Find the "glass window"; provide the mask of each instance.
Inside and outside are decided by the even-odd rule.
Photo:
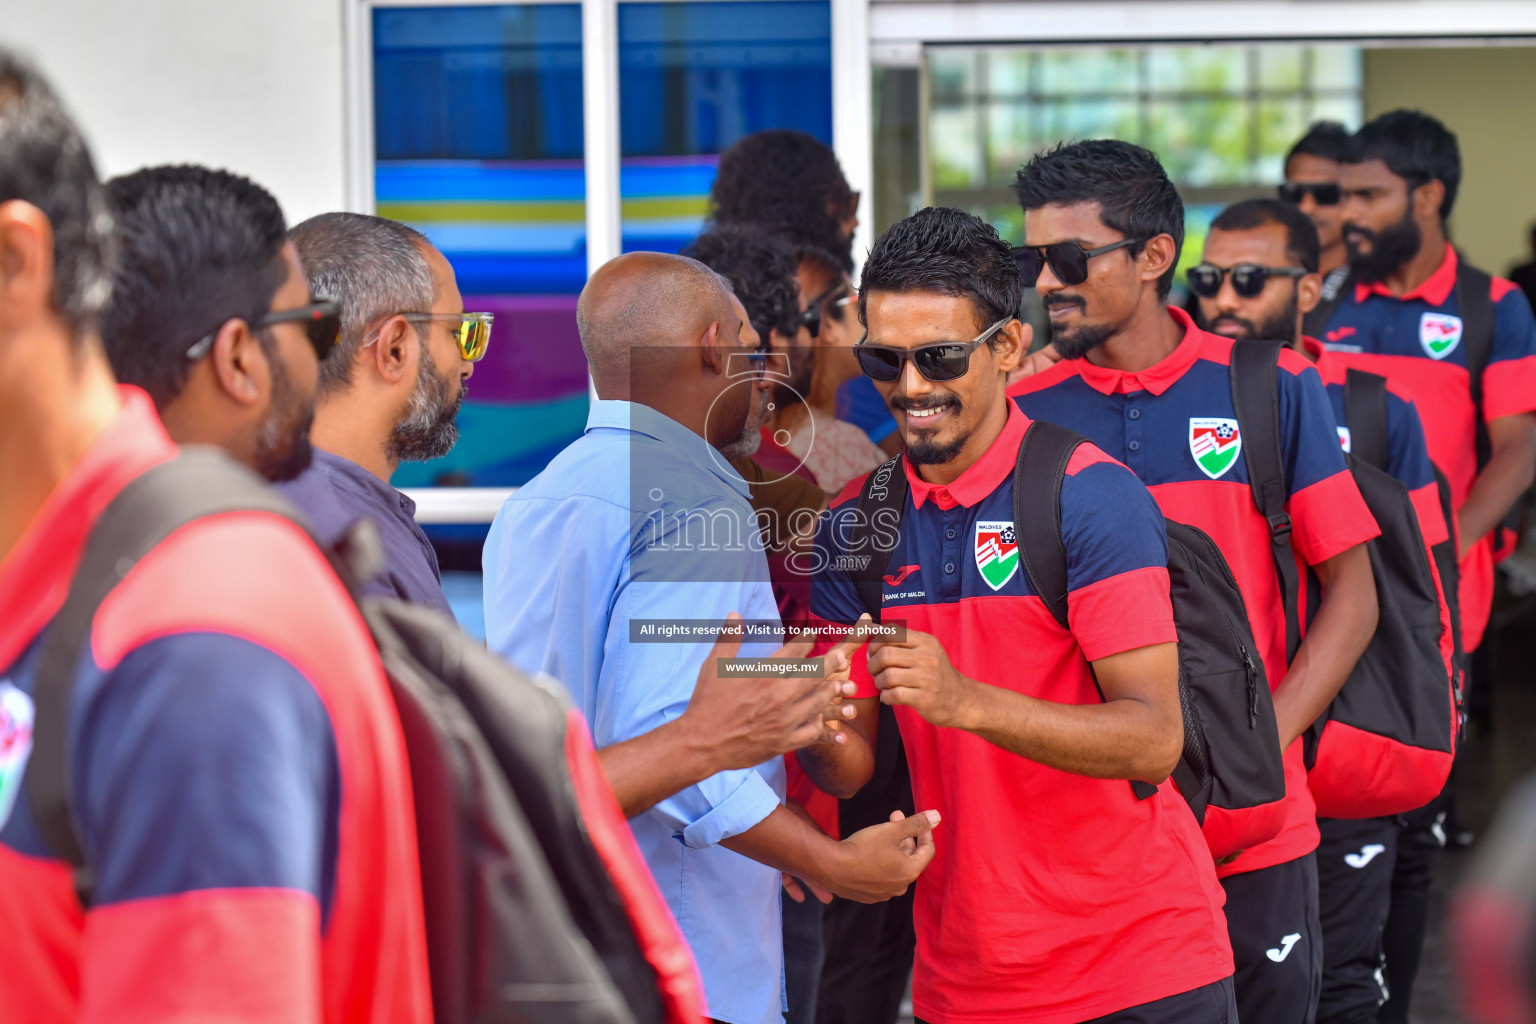
[[[1012,240],[1020,240],[1022,216],[1008,188],[1020,166],[1034,154],[1067,139],[1118,138],[1147,146],[1157,153],[1184,196],[1189,216],[1185,263],[1197,249],[1205,224],[1224,204],[1247,195],[1266,195],[1281,176],[1283,156],[1314,119],[1329,118],[1357,127],[1362,117],[1360,48],[1341,45],[1266,44],[1124,48],[937,47],[926,52],[928,103],[925,149],[934,203],[972,210],[992,222]]]
[[[575,299],[585,279],[585,237],[580,6],[575,3],[460,7],[378,8],[373,13],[375,188],[377,213],[419,228],[452,262],[467,308],[496,314],[490,349],[476,369],[459,420],[461,438],[451,454],[428,463],[403,463],[391,482],[400,487],[439,484],[506,486],[524,483],[584,428],[588,404],[586,366],[575,327]]]
[[[661,3],[620,3],[619,12],[623,237],[624,250],[676,251],[696,237],[703,225],[720,153],[745,134],[772,128],[799,129],[831,145],[831,16],[829,0],[675,0]]]

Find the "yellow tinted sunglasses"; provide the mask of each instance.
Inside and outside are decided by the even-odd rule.
[[[406,321],[446,321],[459,323],[454,332],[462,357],[465,361],[478,362],[486,355],[494,315],[490,313],[477,312],[458,314],[404,314]]]

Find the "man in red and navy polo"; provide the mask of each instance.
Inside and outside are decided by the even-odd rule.
[[[1487,624],[1493,589],[1492,564],[1498,524],[1536,475],[1536,328],[1528,301],[1513,282],[1492,277],[1487,296],[1493,306],[1491,345],[1479,377],[1480,402],[1476,402],[1469,374],[1471,339],[1463,337],[1466,296],[1459,293],[1460,257],[1447,241],[1444,224],[1453,209],[1462,173],[1456,137],[1436,120],[1419,112],[1393,111],[1365,125],[1352,140],[1341,171],[1346,241],[1354,286],[1330,318],[1321,340],[1341,363],[1383,375],[1416,404],[1423,418],[1431,457],[1448,477],[1457,511],[1462,558],[1461,603],[1465,647],[1476,649]],[[1487,452],[1479,456],[1479,421],[1486,430]]]
[[[1164,306],[1183,235],[1183,203],[1153,153],[1122,142],[1089,140],[1039,155],[1020,171],[1015,187],[1025,211],[1025,284],[1035,284],[1050,315],[1060,364],[1015,383],[1012,391],[1026,415],[1072,427],[1136,472],[1168,517],[1198,527],[1216,541],[1238,581],[1272,689],[1286,772],[1286,818],[1279,834],[1221,865],[1234,958],[1238,1004],[1244,1024],[1311,1024],[1321,975],[1315,851],[1319,837],[1298,739],[1333,699],[1367,644],[1376,621],[1375,588],[1365,543],[1379,532],[1344,463],[1326,393],[1315,371],[1299,353],[1283,352],[1278,377],[1279,426],[1295,552],[1322,580],[1322,602],[1293,662],[1287,665],[1285,616],[1267,523],[1252,499],[1229,378],[1232,341],[1199,330],[1182,310]]]
[[[859,783],[868,778],[878,699],[895,708],[919,806],[939,808],[947,826],[915,897],[914,1014],[934,1024],[1060,1024],[1096,1020],[1213,1024],[1237,1021],[1220,887],[1195,818],[1167,777],[1181,754],[1182,734],[1164,522],[1146,489],[1128,470],[1091,445],[1080,446],[1064,472],[1059,510],[1068,571],[1070,630],[1058,624],[1022,571],[1012,507],[1014,463],[1031,421],[1006,397],[1005,382],[1027,348],[1028,329],[1017,320],[1021,279],[1008,247],[989,225],[959,210],[927,209],[893,227],[876,243],[864,269],[860,312],[869,332],[856,352],[896,417],[907,447],[899,470],[910,487],[882,596],[883,622],[905,623],[904,640],[871,644],[853,660],[861,704],[850,741],[823,756]],[[819,619],[852,624],[866,610],[844,566],[857,526],[860,479],[841,495],[818,529],[812,608]],[[1127,779],[1155,784],[1156,793],[1139,802]]]
[[[145,392],[116,385],[95,328],[113,280],[106,205],[81,138],[38,74],[0,51],[0,409],[0,841],[0,1018],[37,1024],[105,1021],[419,1024],[432,1016],[413,809],[403,738],[377,652],[348,594],[303,530],[270,514],[234,513],[203,519],[174,533],[139,562],[101,607],[73,680],[66,755],[73,818],[96,883],[88,907],[78,901],[69,865],[43,843],[26,790],[41,639],[61,607],[97,515],[129,482],[177,453]],[[297,313],[255,340],[252,324],[304,308],[311,298],[274,199],[247,181],[224,217],[184,217],[174,246],[188,303],[205,302],[195,320],[167,322],[165,344],[187,349],[212,330],[216,341],[185,372],[240,382],[221,415],[230,443],[255,456],[259,425],[287,412],[271,381],[286,373],[303,407],[312,397],[319,364]]]
[[[1461,553],[1460,605],[1464,646],[1470,652],[1479,646],[1490,615],[1498,525],[1536,474],[1536,329],[1528,301],[1515,285],[1496,276],[1476,281],[1446,238],[1445,221],[1454,207],[1462,172],[1457,138],[1440,122],[1420,112],[1387,112],[1364,126],[1347,147],[1341,172],[1346,242],[1354,285],[1333,312],[1320,339],[1338,362],[1382,375],[1413,401],[1422,416],[1431,457],[1448,478],[1457,512],[1456,534]],[[1381,1024],[1405,1024],[1424,933],[1433,863],[1449,831],[1450,785],[1440,799],[1405,820],[1406,829],[1399,839],[1394,901],[1386,938],[1386,982],[1392,994],[1381,1012]],[[1485,314],[1492,305],[1485,366],[1472,380],[1479,340],[1465,333],[1481,318],[1472,314],[1480,304]],[[1479,685],[1475,671],[1469,681],[1474,693]]]
[[[1289,339],[1293,348],[1312,361],[1327,390],[1343,450],[1351,450],[1351,430],[1345,413],[1347,369],[1316,339],[1302,335],[1302,318],[1318,303],[1322,285],[1317,231],[1302,209],[1270,198],[1230,205],[1215,218],[1206,239],[1202,263],[1188,272],[1191,290],[1199,296],[1202,319],[1212,332],[1241,342],[1253,339]],[[1318,877],[1324,966],[1317,1024],[1372,1022],[1387,994],[1382,971],[1383,933],[1392,901],[1392,882],[1399,832],[1395,816],[1357,820],[1319,818]],[[1449,535],[1421,423],[1413,403],[1388,385],[1385,406],[1385,470],[1404,485],[1415,507],[1426,547],[1443,543]],[[1441,654],[1449,676],[1453,651],[1450,611],[1442,597]],[[1433,557],[1428,562],[1439,586]]]

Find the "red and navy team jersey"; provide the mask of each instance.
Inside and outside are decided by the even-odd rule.
[[[1455,250],[1448,244],[1442,264],[1420,287],[1401,297],[1394,296],[1382,285],[1358,285],[1333,314],[1321,340],[1340,363],[1382,375],[1415,404],[1423,420],[1431,459],[1446,473],[1457,509],[1465,502],[1476,477],[1476,419],[1455,286],[1458,262]],[[1536,412],[1536,324],[1526,297],[1513,282],[1494,277],[1490,296],[1494,304],[1493,337],[1487,365],[1482,373],[1483,420]],[[1469,650],[1477,648],[1489,616],[1493,589],[1493,536],[1474,545],[1463,561],[1460,594],[1465,646]]]
[[[945,824],[935,835],[936,854],[917,887],[914,912],[917,943],[913,993],[916,1016],[934,1022],[1068,1024],[1187,991],[1229,976],[1233,969],[1219,885],[1197,823],[1171,782],[1139,802],[1127,781],[1089,778],[1037,764],[963,731],[933,727],[908,707],[895,708],[910,768],[917,807],[939,809]],[[902,460],[911,490],[883,590],[883,618],[937,636],[957,671],[985,683],[1061,704],[1100,704],[1088,662],[1137,648],[1175,641],[1162,517],[1136,477],[1090,445],[1080,446],[1067,468],[1060,504],[1068,566],[1070,631],[1060,626],[1031,587],[1020,563],[1012,511],[1012,473],[1029,420],[1012,407],[1004,430],[982,458],[947,487],[927,484]],[[851,483],[819,524],[811,609],[820,620],[853,623],[865,609],[838,556],[846,552],[862,479]],[[877,695],[861,649],[851,669],[861,697]]]
[[[1413,401],[1389,381],[1386,390],[1386,464],[1383,469],[1405,486],[1412,500],[1426,545],[1431,547],[1444,541],[1449,536],[1421,419]],[[1337,427],[1340,445],[1345,452],[1351,452],[1351,437],[1345,409],[1345,398],[1348,367],[1330,353],[1318,339],[1303,337],[1302,342],[1307,357],[1311,359],[1327,391]]]
[[[1198,329],[1183,309],[1168,309],[1186,335],[1174,352],[1153,366],[1132,374],[1080,360],[1062,361],[1048,371],[1020,380],[1009,390],[1027,415],[1074,429],[1135,471],[1169,519],[1200,528],[1216,542],[1239,584],[1272,690],[1281,685],[1287,668],[1285,616],[1267,523],[1253,502],[1229,376],[1233,341]],[[1344,462],[1332,409],[1316,370],[1299,352],[1283,350],[1278,375],[1279,426],[1294,547],[1300,564],[1316,565],[1376,536],[1380,532]],[[1219,871],[1224,875],[1261,869],[1302,857],[1318,846],[1315,807],[1307,786],[1300,739],[1285,752],[1287,816],[1279,836],[1244,853]]]
[[[410,783],[402,736],[376,651],[347,593],[302,530],[268,513],[236,513],[202,520],[178,531],[137,564],[99,610],[77,675],[67,729],[68,769],[77,827],[97,881],[89,909],[77,903],[68,866],[50,855],[40,840],[23,785],[33,712],[34,677],[48,621],[58,613],[96,514],[134,477],[176,454],[146,395],[124,388],[124,409],[51,496],[0,570],[0,961],[6,965],[0,1017],[32,1024],[84,1021],[263,1021],[385,1024],[430,1021],[431,1011]]]

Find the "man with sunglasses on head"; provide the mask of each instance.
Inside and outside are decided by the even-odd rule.
[[[914,1016],[931,1024],[1008,1021],[1063,1024],[1094,1020],[1176,1024],[1237,1024],[1221,893],[1199,826],[1168,778],[1183,747],[1178,670],[1163,519],[1141,481],[1090,443],[1079,447],[1065,468],[1060,503],[1070,627],[1060,625],[1021,570],[1013,502],[1015,463],[1034,426],[1006,394],[1006,380],[1028,348],[1029,328],[1017,320],[1022,282],[1009,248],[986,222],[959,210],[930,208],[896,224],[877,241],[863,270],[860,312],[868,333],[854,351],[898,419],[907,450],[887,469],[850,484],[818,528],[813,610],[820,619],[850,624],[867,611],[859,583],[848,569],[870,535],[866,499],[901,512],[880,594],[882,624],[903,624],[903,634],[875,642],[852,660],[858,712],[837,766],[856,785],[870,775],[862,749],[880,742],[879,703],[894,707],[919,806],[936,806],[952,826],[915,895]],[[1138,801],[1128,780],[1150,785],[1147,799]]]
[[[313,429],[314,462],[309,470],[280,489],[307,514],[322,540],[334,541],[356,520],[367,517],[378,526],[384,550],[384,568],[366,590],[452,613],[443,589],[435,551],[415,518],[415,502],[388,483],[401,461],[422,461],[448,454],[458,437],[457,417],[475,361],[484,356],[491,326],[491,314],[466,313],[453,268],[422,234],[396,221],[355,213],[329,213],[310,218],[288,232],[313,290],[334,300],[340,308],[340,336],[334,352],[321,366]]]
[[[1448,479],[1456,515],[1455,534],[1461,555],[1459,597],[1464,650],[1476,651],[1488,622],[1494,590],[1493,565],[1503,520],[1536,476],[1536,329],[1528,300],[1513,283],[1470,266],[1449,242],[1445,228],[1461,184],[1462,165],[1456,136],[1437,120],[1420,112],[1400,110],[1384,114],[1362,127],[1343,156],[1342,176],[1344,232],[1353,283],[1329,314],[1320,339],[1341,364],[1380,374],[1414,402],[1424,420],[1430,456]],[[1405,1023],[1425,930],[1433,865],[1450,832],[1450,786],[1440,798],[1403,820],[1386,941],[1386,981],[1391,994],[1379,1017],[1384,1024]],[[1468,689],[1475,694],[1479,685],[1474,661]]]
[[[1341,161],[1350,136],[1342,124],[1332,121],[1318,121],[1311,125],[1304,136],[1294,144],[1286,158],[1284,170],[1285,180],[1278,188],[1279,199],[1298,207],[1315,225],[1320,247],[1318,272],[1322,275],[1321,296],[1324,301],[1331,301],[1343,286],[1348,275],[1347,254],[1342,235],[1342,210],[1340,185]]]
[[[1283,451],[1291,545],[1321,580],[1321,601],[1293,659],[1287,660],[1287,625],[1269,524],[1251,495],[1230,383],[1231,340],[1200,330],[1183,310],[1165,306],[1183,238],[1184,210],[1179,195],[1153,153],[1125,142],[1078,142],[1038,155],[1019,171],[1015,187],[1025,214],[1024,282],[1040,290],[1062,363],[1015,383],[1011,391],[1026,414],[1076,430],[1136,472],[1168,517],[1210,534],[1234,571],[1272,689],[1286,771],[1286,819],[1279,834],[1220,865],[1236,970],[1237,1001],[1244,1024],[1312,1024],[1321,977],[1315,849],[1319,838],[1299,738],[1336,696],[1369,640],[1377,619],[1375,587],[1365,543],[1380,532],[1345,465],[1326,393],[1315,369],[1298,353],[1284,351],[1278,372],[1279,436]]]
[[[1212,332],[1235,340],[1282,339],[1313,362],[1327,389],[1342,447],[1349,452],[1351,435],[1346,415],[1347,368],[1316,339],[1302,335],[1302,317],[1319,301],[1318,240],[1312,221],[1294,205],[1267,198],[1236,203],[1217,215],[1206,238],[1202,263],[1188,270],[1190,288],[1200,299],[1203,317]],[[1376,1020],[1377,1010],[1388,994],[1382,972],[1384,928],[1388,917],[1399,830],[1395,816],[1359,820],[1317,819],[1321,838],[1317,853],[1321,926],[1324,956],[1323,981],[1317,1019],[1320,1024],[1367,1024]],[[1385,398],[1385,470],[1402,483],[1413,501],[1426,548],[1442,543],[1449,536],[1421,422],[1413,403],[1389,384]],[[1449,663],[1451,638],[1449,630],[1443,636],[1442,653]]]
[[[410,778],[395,710],[371,637],[322,555],[293,523],[261,511],[210,516],[176,531],[140,559],[91,618],[89,640],[67,683],[40,677],[53,628],[67,629],[61,610],[104,508],[177,453],[173,436],[214,444],[274,476],[297,463],[319,360],[306,327],[316,314],[274,198],[246,179],[199,168],[160,168],[116,182],[109,207],[81,137],[37,72],[0,51],[0,534],[0,962],[5,963],[4,1019],[40,1024],[93,1020],[347,1021],[416,1024],[431,1015]],[[32,731],[50,712],[66,715],[62,753],[50,760]],[[121,370],[154,390],[114,384],[98,323]],[[72,872],[65,837],[75,835],[87,870]],[[47,703],[40,685],[66,701]]]

